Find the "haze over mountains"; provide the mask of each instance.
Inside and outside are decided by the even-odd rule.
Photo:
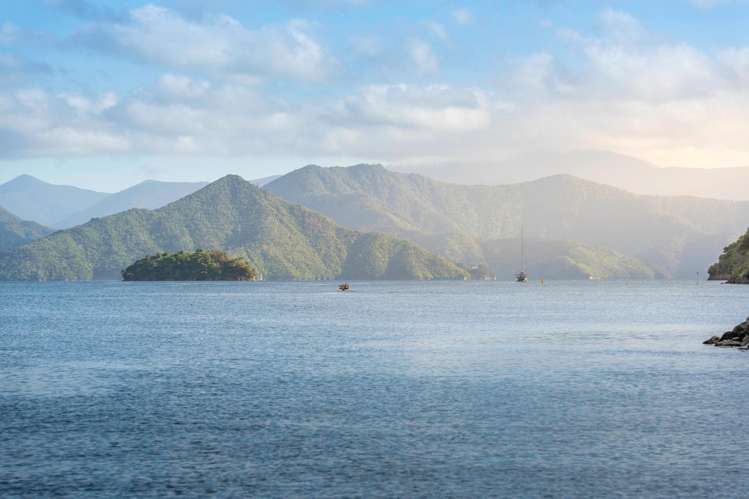
[[[29,175],[22,175],[10,181],[0,185],[0,206],[23,220],[32,221],[52,228],[61,220],[75,213],[86,209],[106,198],[110,194],[69,186],[49,184]]]
[[[469,185],[495,185],[530,181],[557,174],[566,174],[619,188],[633,193],[666,196],[692,196],[731,200],[749,200],[749,167],[723,168],[694,168],[660,167],[646,161],[624,155],[603,151],[573,151],[562,153],[537,153],[499,162],[474,162],[438,164],[419,168],[419,172],[429,177],[446,182]],[[413,169],[403,168],[405,172]]]
[[[63,228],[68,228],[85,223],[93,218],[111,215],[134,208],[149,209],[157,209],[200,189],[209,184],[205,182],[193,183],[171,182],[164,182],[149,180],[119,192],[107,196],[95,204],[79,212],[73,214],[60,220],[55,226]]]
[[[236,176],[227,176],[188,196],[157,210],[132,209],[119,214],[97,219],[72,229],[60,231],[21,247],[11,253],[0,256],[0,280],[63,280],[118,279],[122,269],[144,256],[167,251],[206,249],[220,249],[245,258],[265,277],[271,279],[329,279],[340,278],[377,279],[462,279],[468,275],[465,271],[446,259],[432,255],[410,243],[380,234],[364,234],[337,226],[333,221],[298,205],[292,205]]]
[[[704,272],[725,245],[746,229],[749,218],[749,203],[681,197],[661,197],[637,195],[567,175],[558,175],[520,184],[495,186],[466,186],[441,183],[419,175],[394,173],[379,166],[359,165],[351,168],[325,168],[309,166],[286,175],[267,185],[266,189],[289,201],[298,203],[330,216],[342,225],[360,230],[385,232],[417,242],[429,250],[459,262],[487,262],[490,246],[498,241],[518,239],[523,225],[531,243],[545,245],[547,241],[563,241],[585,246],[589,255],[592,250],[614,252],[626,260],[625,268],[650,269],[665,277],[694,277],[696,272]],[[495,270],[503,275],[511,271],[503,266]],[[640,262],[633,267],[633,258]]]
[[[171,182],[150,180],[144,181],[116,193],[103,193],[71,186],[50,184],[29,175],[22,175],[4,184],[0,184],[0,206],[22,219],[36,222],[49,227],[58,228],[68,228],[88,222],[92,218],[107,216],[133,208],[148,209],[158,209],[206,186],[209,182]],[[278,175],[250,181],[259,186],[278,178]]]
[[[253,181],[280,198],[328,216],[341,226],[355,231],[384,233],[408,241],[464,267],[485,264],[502,279],[511,277],[520,267],[520,234],[524,227],[529,272],[536,278],[690,278],[706,270],[723,248],[749,225],[749,203],[688,197],[671,197],[639,195],[568,175],[556,175],[517,184],[489,186],[446,184],[420,175],[397,173],[376,165],[359,165],[347,168],[308,166],[279,177]],[[284,208],[242,212],[246,199],[258,195],[244,188],[244,197],[222,200],[220,194],[228,190],[202,183],[144,182],[113,195],[48,184],[29,177],[21,177],[0,187],[0,191],[16,195],[0,196],[0,207],[9,200],[17,206],[34,211],[33,200],[48,195],[36,210],[36,214],[60,205],[79,190],[87,200],[101,195],[95,203],[58,221],[58,226],[86,224],[24,247],[14,255],[17,272],[5,265],[5,278],[66,279],[116,277],[121,267],[152,251],[204,248],[235,250],[246,255],[270,278],[312,279],[359,275],[352,266],[343,268],[329,262],[308,242],[287,243],[298,237],[320,239],[308,233],[309,226],[289,219]],[[48,234],[51,230],[6,213],[0,222],[3,252]],[[373,259],[392,261],[392,243],[376,238],[367,242],[363,263]],[[375,270],[365,263],[362,276],[407,275],[445,275],[451,272]],[[255,217],[261,217],[252,239],[228,235]],[[337,254],[346,254],[349,264],[359,248],[346,242]],[[222,235],[215,236],[200,222],[209,218]],[[212,203],[196,203],[207,192],[212,192]],[[370,253],[375,246],[386,252],[387,258]],[[295,226],[295,237],[278,230]],[[236,185],[250,183],[230,175]],[[284,248],[285,254],[274,252],[270,248]],[[434,263],[423,254],[416,259]]]

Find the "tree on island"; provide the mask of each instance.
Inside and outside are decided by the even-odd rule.
[[[219,250],[206,251],[199,249],[193,252],[180,251],[175,253],[161,253],[140,259],[121,272],[124,281],[247,281],[256,279],[256,272],[243,257],[233,258]]]

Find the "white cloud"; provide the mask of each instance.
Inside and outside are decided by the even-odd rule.
[[[225,72],[256,75],[281,75],[294,78],[314,80],[323,78],[336,63],[311,33],[308,25],[301,21],[292,21],[276,26],[268,26],[255,30],[249,30],[234,18],[225,15],[215,16],[197,21],[185,18],[175,11],[159,6],[148,5],[131,11],[128,20],[120,22],[96,22],[75,36],[76,40],[98,50],[111,50],[134,59],[170,68]]]
[[[642,40],[646,35],[646,31],[638,20],[633,16],[625,12],[611,9],[607,9],[600,14],[599,18],[608,38],[612,39],[620,43],[633,43]]]
[[[282,74],[304,79],[320,74],[326,64],[295,73],[287,69],[297,57],[325,62],[327,55],[307,57],[307,50],[291,34],[296,28],[309,37],[308,26],[291,24],[251,31],[229,18],[215,17],[198,22],[159,8],[142,12],[125,23],[96,23],[92,29],[115,47],[143,60],[163,61],[164,73],[142,89],[122,94],[75,91],[54,93],[34,88],[0,89],[0,151],[5,155],[47,155],[57,157],[100,154],[217,155],[228,157],[276,158],[280,156],[362,158],[403,163],[428,158],[447,160],[495,160],[537,149],[607,149],[644,158],[665,165],[706,166],[749,164],[747,108],[749,104],[749,47],[730,47],[712,53],[652,34],[633,16],[614,10],[602,12],[598,28],[584,33],[554,26],[560,41],[559,52],[532,53],[497,70],[499,84],[481,89],[442,84],[393,83],[418,73],[418,81],[433,79],[441,64],[429,42],[414,37],[402,46],[385,38],[363,36],[350,40],[356,54],[379,58],[400,57],[397,80],[366,83],[311,99],[285,99],[272,96],[262,76]],[[272,48],[275,42],[283,47],[272,53],[288,54],[288,59],[268,60],[268,56],[246,55],[253,43]],[[174,37],[156,48],[145,42],[165,33]],[[17,60],[0,57],[0,67],[13,67]],[[182,42],[187,50],[178,53]]]
[[[718,55],[718,60],[726,71],[729,77],[735,78],[738,83],[744,85],[749,84],[749,47],[741,48],[730,48],[722,50]]]
[[[403,129],[466,131],[470,131],[487,127],[491,119],[487,106],[488,99],[483,93],[473,90],[460,90],[444,85],[419,86],[400,84],[396,85],[376,85],[365,87],[358,93],[343,100],[339,105],[335,118],[353,126],[377,127],[382,126]]]
[[[20,83],[27,80],[31,80],[41,74],[50,73],[51,69],[45,65],[22,59],[16,56],[7,54],[0,53],[0,84],[7,84],[11,85]]]
[[[107,92],[101,95],[91,98],[75,93],[64,93],[59,95],[60,99],[67,104],[69,108],[73,110],[80,115],[84,115],[99,114],[116,106],[118,102],[118,98],[113,92]]]
[[[553,59],[544,60],[544,88],[569,95],[626,100],[634,99],[655,100],[672,100],[709,94],[724,83],[715,58],[696,49],[688,44],[665,41],[652,35],[631,15],[617,11],[607,10],[600,15],[600,33],[592,35],[585,35],[573,30],[562,28],[556,30],[558,37],[571,46],[568,55],[573,59],[574,69],[568,69]],[[524,65],[539,62],[530,56]],[[521,66],[521,72],[528,71]]]
[[[718,6],[732,3],[732,0],[690,0],[690,3],[695,6],[702,9],[710,9],[714,8]]]
[[[459,8],[452,11],[452,15],[453,19],[457,24],[462,25],[467,25],[472,23],[474,19],[473,14],[469,9],[465,8]]]
[[[601,14],[600,32],[586,35],[564,28],[556,30],[562,41],[569,43],[567,50],[560,59],[547,54],[534,54],[517,64],[508,83],[502,90],[513,97],[513,106],[507,115],[515,124],[516,141],[511,146],[532,148],[526,143],[531,136],[546,148],[607,149],[646,158],[658,164],[686,166],[713,166],[749,163],[749,154],[740,137],[749,132],[749,125],[739,117],[749,106],[749,95],[746,85],[749,80],[749,48],[730,48],[711,54],[684,43],[673,42],[649,33],[637,19],[625,13],[608,10]]]
[[[555,80],[554,61],[553,57],[547,53],[536,53],[521,61],[516,67],[511,80],[512,87],[519,89],[522,93],[536,95],[540,93],[555,92],[558,90],[558,84]]]
[[[98,152],[125,152],[129,150],[127,137],[100,115],[116,105],[116,97],[109,93],[93,98],[72,94],[51,95],[41,89],[27,89],[4,95],[2,102],[2,113],[0,113],[0,132],[12,133],[24,147],[24,151],[11,151],[11,154],[42,156],[86,155]]]
[[[382,50],[382,43],[379,37],[369,35],[367,36],[356,36],[351,39],[351,45],[357,53],[370,57],[378,56]]]
[[[433,35],[442,40],[447,40],[449,37],[447,29],[444,25],[438,22],[434,21],[429,21],[425,23],[426,27]]]
[[[419,72],[424,73],[432,73],[437,71],[439,66],[439,62],[437,57],[429,43],[420,39],[411,39],[408,44],[407,50],[411,61]]]
[[[83,19],[106,19],[111,20],[119,18],[119,15],[112,9],[92,3],[87,0],[45,0],[46,4],[70,15]]]
[[[15,41],[18,33],[18,29],[12,23],[4,22],[0,27],[0,45],[9,44]]]
[[[162,76],[157,83],[161,94],[169,98],[186,98],[190,99],[202,96],[207,93],[211,86],[210,82],[206,81],[199,81],[185,76],[168,73]]]
[[[328,155],[383,157],[394,159],[426,149],[448,153],[447,144],[491,128],[493,110],[491,99],[479,90],[456,88],[444,85],[367,85],[348,97],[320,102],[292,105],[283,101],[270,99],[255,87],[228,83],[209,85],[184,76],[168,74],[160,78],[154,85],[126,98],[119,98],[112,94],[88,96],[77,94],[53,94],[33,89],[0,98],[0,135],[7,131],[22,139],[27,146],[25,154],[63,156],[86,154],[183,154],[279,156],[285,154],[314,157]],[[19,151],[4,151],[6,155]]]
[[[287,2],[303,6],[339,7],[352,7],[365,6],[371,2],[368,0],[286,0]]]

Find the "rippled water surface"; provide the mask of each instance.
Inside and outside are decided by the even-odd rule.
[[[206,496],[499,496],[514,497],[691,496],[742,497],[749,491],[749,383],[749,353],[704,346],[700,342],[749,316],[749,287],[683,282],[627,283],[579,282],[518,285],[513,283],[354,283],[354,293],[337,293],[335,283],[100,283],[0,284],[0,496]]]

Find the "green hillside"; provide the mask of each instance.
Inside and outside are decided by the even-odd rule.
[[[51,232],[51,230],[34,222],[24,221],[4,209],[0,208],[0,253],[9,251],[17,247],[45,236]]]
[[[749,230],[744,235],[740,236],[738,240],[732,243],[725,248],[717,263],[713,264],[709,269],[709,275],[711,280],[724,280],[733,283],[749,283]]]
[[[359,230],[384,232],[411,240],[436,253],[462,263],[477,263],[489,259],[483,250],[485,241],[518,239],[523,224],[530,238],[552,241],[570,241],[578,245],[603,249],[639,261],[638,267],[655,269],[663,277],[693,277],[695,272],[704,270],[735,233],[743,229],[749,219],[749,203],[682,197],[641,196],[566,175],[559,175],[519,184],[496,186],[469,186],[441,183],[419,175],[394,173],[380,166],[358,165],[350,168],[309,166],[290,173],[264,187],[290,202],[298,203],[329,216],[342,225]]]
[[[84,225],[56,233],[27,245],[0,259],[0,280],[75,280],[119,278],[121,270],[140,258],[157,253],[201,249],[220,249],[245,259],[266,279],[299,279],[306,280],[339,278],[440,279],[463,279],[466,272],[444,258],[436,257],[409,243],[382,234],[364,234],[340,227],[328,218],[297,205],[292,205],[236,176],[228,176],[184,198],[157,210],[130,210],[119,214],[93,220]]]

